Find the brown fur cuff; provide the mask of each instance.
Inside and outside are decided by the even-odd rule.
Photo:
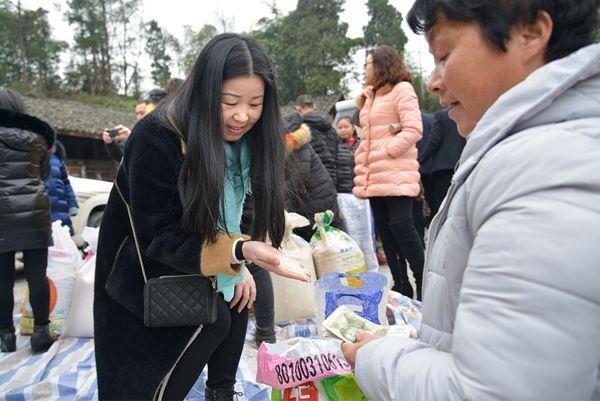
[[[232,249],[234,241],[239,238],[249,239],[249,237],[244,235],[222,233],[217,236],[217,241],[211,244],[205,243],[202,247],[200,258],[200,270],[204,276],[213,276],[217,274],[221,274],[238,275],[241,269],[241,264],[231,264],[232,254]]]

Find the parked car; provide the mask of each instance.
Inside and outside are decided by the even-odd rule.
[[[71,218],[73,226],[74,234],[72,238],[79,247],[83,247],[84,241],[80,236],[85,226],[95,227],[99,227],[101,222],[105,207],[108,201],[109,195],[114,183],[105,181],[80,178],[68,176],[76,196],[79,207],[79,213]]]

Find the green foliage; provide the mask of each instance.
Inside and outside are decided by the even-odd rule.
[[[266,47],[277,66],[280,94],[284,103],[291,101],[301,94],[306,93],[317,96],[337,91],[347,91],[342,81],[351,64],[350,51],[357,43],[346,36],[349,25],[340,21],[339,16],[343,10],[344,0],[299,0],[296,9],[284,16],[273,7],[272,18],[264,18],[259,21],[259,30],[252,32],[253,36]]]
[[[400,12],[386,0],[368,0],[367,2],[369,21],[367,25],[363,27],[364,38],[363,43],[364,47],[368,49],[383,45],[388,45],[394,47],[399,53],[403,53],[407,38],[401,26],[403,18]]]
[[[179,62],[181,71],[182,70],[186,76],[191,72],[193,66],[202,49],[211,38],[217,35],[217,29],[212,25],[206,24],[201,27],[200,31],[195,32],[189,25],[184,25],[184,40],[182,46],[176,47],[180,56]]]
[[[143,24],[141,10],[141,0],[113,0],[114,3],[109,12],[109,19],[111,34],[111,58],[116,76],[112,78],[126,96],[130,93],[132,86],[135,93],[137,87],[139,92],[140,81],[138,61],[142,53],[142,47],[140,43],[143,36]]]
[[[416,92],[419,99],[419,103],[421,111],[424,112],[432,113],[440,109],[439,99],[438,95],[432,94],[428,92],[426,87],[427,83],[427,78],[422,75],[419,70],[412,69],[413,81],[413,86]]]
[[[75,90],[82,90],[91,94],[113,94],[115,89],[112,79],[110,33],[108,21],[109,17],[109,7],[114,0],[68,0],[67,4],[69,8],[66,14],[68,23],[73,27],[75,44],[72,50],[73,57],[67,75],[68,84]]]
[[[171,77],[171,72],[170,68],[171,58],[167,51],[168,43],[168,34],[163,33],[162,29],[155,20],[151,20],[147,25],[146,32],[146,44],[145,48],[151,60],[151,76],[154,83],[161,88],[165,86],[168,81]]]
[[[49,92],[56,91],[60,85],[60,78],[58,74],[58,65],[61,53],[67,46],[64,42],[53,40],[50,26],[47,19],[47,11],[40,8],[36,10],[26,10],[22,8],[20,2],[14,4],[10,1],[5,0],[0,3],[0,61],[0,85],[7,85],[16,83],[27,92]]]

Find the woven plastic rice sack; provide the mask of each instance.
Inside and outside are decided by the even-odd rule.
[[[367,270],[375,270],[379,267],[374,248],[374,232],[371,208],[368,199],[359,199],[352,194],[340,193],[337,196],[338,203],[345,225],[348,234],[358,245],[363,253]]]
[[[50,315],[50,332],[54,336],[62,334],[64,327],[65,321],[69,312],[77,268],[81,265],[82,261],[81,255],[76,245],[71,238],[69,228],[62,225],[61,221],[56,221],[52,223],[52,234],[54,245],[48,249],[48,264],[46,273],[48,278],[50,290],[50,303],[49,307]],[[34,322],[32,309],[29,303],[29,296],[28,293],[22,304],[22,319],[20,328],[22,334],[31,334],[33,331]]]
[[[291,280],[271,273],[274,291],[275,319],[276,323],[292,320],[306,318],[314,315],[314,284]],[[315,269],[311,249],[309,243],[299,236],[292,232],[293,228],[303,227],[309,224],[309,220],[296,213],[285,213],[286,225],[285,234],[281,246],[281,251],[288,257],[300,263],[311,276],[315,278]]]
[[[99,228],[85,227],[82,233],[82,238],[89,244],[85,261],[77,270],[71,305],[68,315],[66,326],[62,337],[94,337],[93,312],[94,284],[96,256]]]
[[[337,340],[306,339],[301,338],[273,344],[264,343],[260,346],[257,357],[257,374],[256,381],[280,389],[292,388],[311,381],[317,381],[334,376],[351,373],[351,368],[344,358],[341,352],[341,341]]]
[[[330,225],[333,220],[334,213],[329,210],[323,213],[315,213],[315,227],[317,230],[312,237],[310,242],[317,275],[319,278],[328,273],[336,272],[341,273],[354,274],[366,271],[364,256],[360,248],[352,238],[344,232]]]

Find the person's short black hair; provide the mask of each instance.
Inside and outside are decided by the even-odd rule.
[[[535,21],[541,11],[546,11],[554,22],[553,31],[545,55],[548,62],[564,57],[585,46],[594,43],[598,25],[600,0],[505,0],[501,1],[493,0],[416,0],[407,16],[407,21],[410,27],[415,33],[420,34],[427,32],[435,25],[437,17],[440,13],[449,20],[477,23],[484,37],[503,51],[506,51],[506,43],[510,36],[510,31],[513,27]]]
[[[152,89],[149,93],[149,97],[151,102],[157,104],[167,96],[167,92],[164,90],[160,88],[154,88],[156,89]]]
[[[295,105],[302,108],[315,108],[314,102],[312,98],[309,95],[303,94],[299,96],[298,97],[295,102]]]

